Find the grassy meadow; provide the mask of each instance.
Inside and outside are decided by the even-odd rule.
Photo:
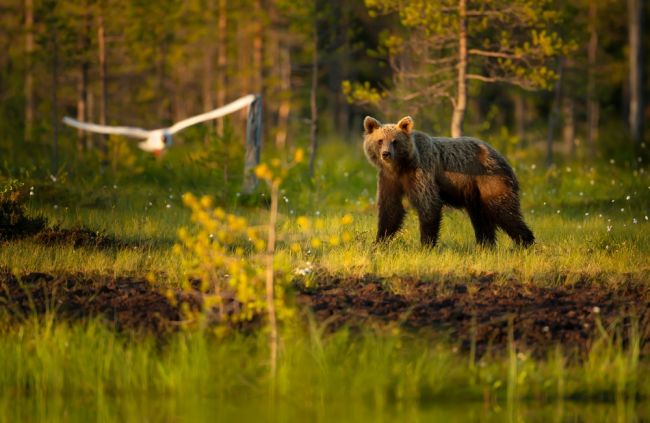
[[[266,328],[223,336],[208,330],[184,330],[161,341],[139,333],[117,332],[95,318],[70,325],[58,317],[55,306],[51,312],[0,326],[0,417],[4,419],[52,419],[61,398],[89,399],[96,419],[138,418],[141,408],[127,405],[137,397],[156,402],[168,397],[169,413],[181,412],[174,404],[180,398],[192,398],[190,404],[208,402],[215,415],[226,418],[237,404],[253,403],[250,419],[270,411],[280,418],[332,418],[345,403],[361,404],[350,416],[370,418],[408,411],[414,415],[478,419],[483,414],[475,408],[449,411],[435,404],[482,403],[489,410],[487,417],[495,420],[526,418],[532,404],[548,416],[589,416],[593,409],[573,411],[572,401],[606,401],[619,404],[605,413],[622,419],[641,418],[648,413],[637,400],[649,397],[648,364],[640,352],[645,342],[644,321],[633,323],[628,342],[622,343],[613,335],[624,326],[600,327],[588,352],[578,356],[567,353],[570,346],[558,345],[539,357],[517,349],[512,342],[504,353],[474,357],[441,332],[421,336],[395,324],[363,331],[343,329],[331,333],[307,312],[282,323],[276,378],[270,378]],[[410,212],[404,229],[391,243],[373,248],[376,221],[375,196],[376,175],[357,144],[339,142],[326,144],[318,161],[315,179],[310,179],[303,164],[291,169],[280,189],[276,272],[300,276],[302,283],[318,285],[321,273],[351,278],[370,274],[381,278],[410,277],[434,284],[466,284],[472,289],[472,276],[489,275],[496,286],[516,282],[527,286],[564,287],[587,283],[610,289],[647,283],[650,272],[650,176],[630,164],[606,161],[592,168],[573,162],[547,169],[534,158],[512,154],[511,161],[521,182],[524,216],[538,239],[531,249],[518,249],[501,233],[495,249],[476,248],[469,219],[460,211],[446,209],[439,244],[432,251],[420,248],[416,217]],[[181,255],[175,247],[181,226],[196,234],[197,229],[181,199],[186,192],[212,196],[225,211],[245,217],[253,228],[268,223],[268,192],[263,184],[251,197],[240,194],[235,170],[227,181],[219,169],[192,165],[197,153],[183,146],[159,160],[130,153],[131,160],[100,173],[81,163],[77,174],[62,174],[56,180],[42,176],[37,168],[6,168],[4,174],[19,181],[22,201],[29,215],[47,217],[49,227],[90,229],[119,242],[110,248],[97,248],[60,243],[48,245],[29,237],[0,243],[0,266],[16,275],[33,272],[146,277],[162,290],[180,286],[189,278]],[[301,215],[313,222],[307,231],[298,224]],[[72,401],[70,414],[84,420]],[[352,216],[352,224],[343,225],[342,216]],[[399,283],[389,287],[399,294]],[[14,406],[17,397],[25,408]],[[123,404],[113,410],[113,400]]]

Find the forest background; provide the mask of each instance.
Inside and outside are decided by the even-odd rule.
[[[60,120],[65,114],[84,121],[157,128],[219,106],[251,92],[262,94],[264,101],[264,149],[291,150],[303,145],[317,152],[317,145],[337,137],[355,145],[360,139],[361,119],[368,113],[388,122],[410,113],[415,119],[417,128],[441,136],[465,134],[485,138],[507,154],[542,158],[549,164],[566,159],[588,163],[598,158],[632,164],[645,158],[643,123],[650,115],[650,107],[643,102],[650,90],[647,77],[650,55],[640,54],[650,35],[642,26],[649,7],[641,1],[585,0],[574,2],[545,1],[463,0],[422,1],[366,0],[345,1],[225,0],[164,0],[157,2],[114,0],[82,0],[76,1],[28,0],[0,2],[0,134],[0,154],[7,168],[30,162],[49,163],[50,174],[74,168],[70,164],[91,158],[127,162],[121,142],[62,127]],[[246,112],[177,136],[175,142],[243,133]]]

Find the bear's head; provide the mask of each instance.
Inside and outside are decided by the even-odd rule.
[[[409,116],[404,117],[396,124],[382,124],[377,120],[367,115],[364,120],[364,151],[369,161],[378,168],[387,170],[396,173],[414,167],[417,163],[418,158],[413,139],[413,119]]]

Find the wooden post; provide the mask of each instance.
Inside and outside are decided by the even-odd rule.
[[[260,161],[262,138],[262,115],[263,111],[262,104],[262,97],[257,94],[255,100],[250,104],[248,112],[246,131],[246,141],[245,156],[243,193],[248,194],[252,193],[258,184],[258,181],[253,171]]]

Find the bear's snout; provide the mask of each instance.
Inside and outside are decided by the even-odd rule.
[[[385,144],[381,146],[381,158],[386,161],[389,161],[393,159],[395,155],[394,148],[394,142],[389,142],[391,143],[385,143]]]

